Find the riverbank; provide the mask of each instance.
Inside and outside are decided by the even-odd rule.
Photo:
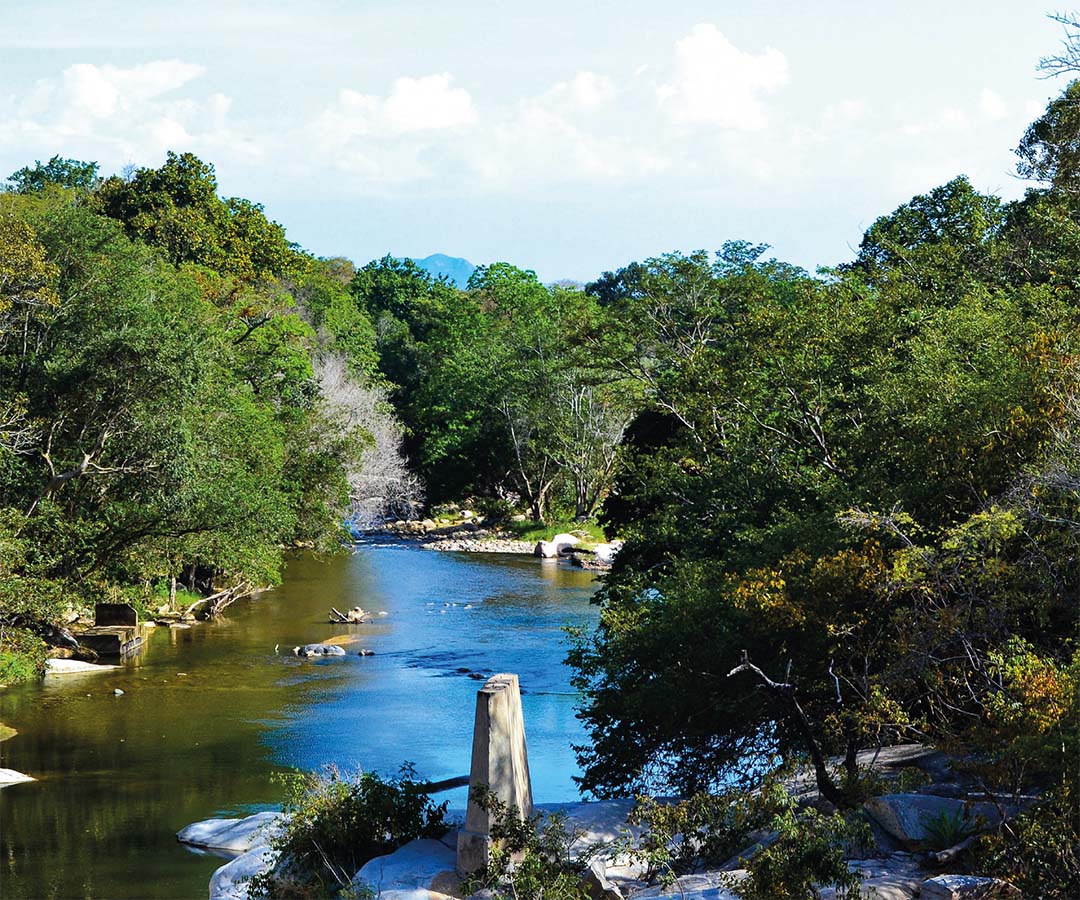
[[[609,569],[614,556],[622,546],[622,541],[607,542],[602,532],[594,523],[565,523],[561,525],[547,526],[527,522],[518,515],[508,528],[504,520],[493,524],[484,516],[465,510],[455,516],[395,521],[355,535],[358,544],[373,543],[387,539],[417,544],[425,550],[449,552],[511,554],[553,559],[565,558],[578,567],[594,572]]]
[[[885,791],[900,789],[914,778],[926,782],[915,792],[884,793],[868,799],[861,812],[872,836],[865,845],[845,847],[846,868],[861,881],[859,896],[872,900],[1004,900],[1019,896],[1005,881],[971,875],[958,857],[973,835],[990,830],[1017,813],[1020,808],[984,795],[974,782],[958,782],[952,758],[923,745],[909,744],[861,752],[859,766],[875,773]],[[563,831],[565,854],[583,859],[579,873],[592,896],[606,900],[654,900],[668,896],[691,900],[737,900],[740,885],[751,877],[755,858],[783,837],[775,832],[757,834],[729,859],[695,867],[691,874],[680,867],[670,880],[658,879],[651,847],[656,835],[640,824],[631,825],[634,799],[539,804],[538,829],[556,815]],[[464,886],[458,873],[457,836],[464,817],[460,812],[449,816],[450,831],[441,839],[417,839],[386,855],[370,859],[350,878],[353,887],[388,900],[407,900],[419,896],[451,900],[483,897]],[[244,819],[204,820],[182,829],[176,836],[181,843],[233,857],[210,878],[210,900],[248,900],[247,879],[273,868],[277,854],[272,845],[272,835],[286,824],[281,815],[265,812]],[[785,788],[799,807],[820,807],[823,802],[808,772],[786,781]],[[937,849],[942,837],[934,823],[951,817],[966,825],[955,846]],[[818,885],[814,895],[831,900],[849,895],[836,885]],[[674,849],[682,840],[668,835]],[[840,758],[828,761],[839,772]]]

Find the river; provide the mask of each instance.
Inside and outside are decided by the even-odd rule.
[[[49,677],[43,684],[0,690],[0,720],[20,733],[0,746],[0,764],[39,779],[0,790],[0,897],[10,898],[203,898],[217,859],[188,852],[174,840],[178,828],[211,816],[236,816],[267,808],[281,800],[271,774],[289,768],[316,769],[328,764],[391,773],[407,759],[422,776],[434,780],[468,773],[475,692],[486,674],[516,671],[521,679],[528,748],[537,803],[573,799],[576,767],[571,745],[582,738],[566,667],[564,626],[594,624],[597,611],[587,603],[596,586],[590,574],[558,562],[511,556],[446,554],[406,546],[368,547],[324,560],[305,555],[289,561],[281,588],[232,605],[221,620],[184,629],[158,628],[140,658],[113,672]],[[306,662],[291,655],[291,647],[350,633],[357,636],[346,657]],[[355,606],[385,614],[368,626],[327,625],[327,610]],[[438,797],[463,808],[464,788]],[[361,646],[375,653],[359,657]]]

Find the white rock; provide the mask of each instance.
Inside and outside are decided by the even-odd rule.
[[[427,839],[414,840],[390,854],[374,858],[366,863],[355,875],[352,884],[357,887],[368,886],[378,897],[402,900],[428,900],[429,892],[447,888],[456,883],[455,866],[457,832],[451,832],[441,840]]]
[[[923,882],[919,896],[928,900],[1003,900],[1020,897],[1020,892],[1012,885],[999,879],[967,875],[941,875],[929,879]]]
[[[249,883],[251,878],[267,870],[273,865],[276,858],[276,851],[264,844],[241,855],[216,870],[211,878],[209,889],[209,900],[248,900]]]
[[[579,538],[571,534],[561,533],[554,536],[551,542],[556,546],[558,554],[562,555],[581,542]]]
[[[275,829],[283,819],[279,812],[266,811],[240,819],[230,818],[218,818],[203,820],[187,826],[176,834],[178,841],[192,846],[240,855],[267,842]]]
[[[33,777],[24,774],[12,769],[0,768],[0,786],[35,781]]]
[[[887,794],[867,800],[863,808],[889,835],[907,846],[917,846],[932,839],[931,826],[936,819],[954,819],[958,826],[978,831],[997,825],[1002,817],[996,805],[986,802],[968,803],[957,799],[920,794]]]
[[[96,672],[101,672],[121,668],[115,665],[95,664],[72,659],[47,659],[46,664],[46,675],[59,675]]]

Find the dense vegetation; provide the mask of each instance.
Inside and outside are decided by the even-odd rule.
[[[580,749],[585,788],[600,796],[643,790],[698,796],[768,772],[776,760],[809,759],[824,798],[840,811],[856,808],[868,789],[855,761],[859,750],[912,739],[953,750],[989,790],[1038,791],[1042,804],[982,848],[981,864],[1049,897],[1080,891],[1077,767],[1080,751],[1076,592],[1080,571],[1080,84],[1075,81],[1021,137],[1018,171],[1038,185],[1015,203],[979,193],[963,176],[915,198],[872,224],[852,262],[812,274],[767,256],[767,247],[729,241],[716,253],[667,254],[606,273],[586,287],[541,284],[534,274],[502,262],[476,269],[465,292],[391,256],[356,269],[346,260],[317,260],[295,248],[256,203],[219,197],[212,168],[187,154],[126,177],[98,178],[95,165],[57,158],[16,172],[0,206],[0,680],[19,676],[66,610],[103,596],[142,598],[177,576],[190,588],[273,583],[286,545],[333,546],[343,520],[377,496],[366,517],[414,499],[422,482],[431,502],[474,496],[494,509],[591,518],[627,541],[601,591],[602,623],[572,650],[590,742]],[[830,754],[845,760],[839,774],[824,764]],[[402,471],[399,441],[414,469]]]
[[[254,203],[218,198],[213,170],[190,155],[171,156],[159,170],[140,170],[129,179],[97,179],[94,165],[56,159],[18,171],[0,205],[0,683],[27,675],[42,658],[41,637],[60,641],[55,626],[68,614],[101,599],[124,598],[147,606],[162,584],[178,578],[193,591],[243,590],[276,582],[285,545],[336,546],[371,452],[396,434],[377,384],[372,323],[352,300],[336,265],[300,253]]]

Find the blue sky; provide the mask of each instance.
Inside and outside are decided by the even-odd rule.
[[[420,256],[439,251],[481,262],[507,260],[537,271],[543,279],[592,279],[600,271],[670,250],[715,249],[731,237],[770,243],[776,256],[809,268],[845,261],[874,217],[962,172],[980,189],[1014,197],[1025,189],[1013,174],[1015,146],[1025,127],[1065,84],[1038,78],[1037,60],[1055,49],[1062,34],[1040,2],[996,0],[759,2],[511,2],[348,2],[341,0],[158,3],[147,0],[0,0],[0,175],[53,154],[98,161],[105,172],[162,162],[166,149],[191,150],[216,165],[222,192],[261,201],[297,242],[320,255],[344,255],[360,262],[386,254]]]

